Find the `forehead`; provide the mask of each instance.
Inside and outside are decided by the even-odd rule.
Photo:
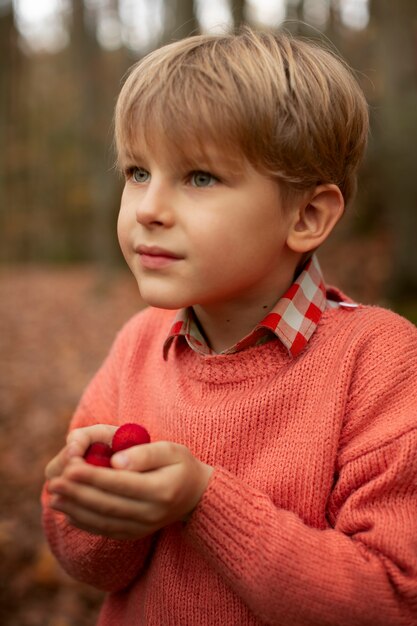
[[[120,163],[129,162],[137,163],[149,160],[156,161],[174,167],[207,169],[215,171],[220,168],[235,172],[241,172],[247,167],[248,163],[246,158],[239,146],[226,146],[211,139],[205,140],[201,135],[197,136],[190,135],[169,138],[160,131],[147,129],[146,133],[138,128],[136,133],[119,148],[119,159]]]
[[[161,156],[165,155],[191,164],[203,160],[210,164],[218,162],[220,157],[236,167],[248,155],[249,137],[245,125],[231,106],[222,106],[214,96],[199,100],[195,92],[189,93],[179,92],[179,86],[175,84],[175,90],[161,88],[154,91],[144,87],[134,89],[121,99],[116,118],[116,141],[119,157],[124,153],[132,155],[146,152]]]

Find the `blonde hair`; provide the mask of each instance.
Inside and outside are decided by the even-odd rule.
[[[241,152],[257,170],[276,178],[289,190],[302,191],[321,183],[334,183],[338,185],[347,204],[355,193],[357,171],[366,146],[368,131],[368,110],[365,98],[352,73],[344,62],[319,44],[294,38],[286,33],[258,32],[246,28],[238,34],[196,36],[167,45],[149,54],[132,68],[118,99],[115,116],[115,136],[117,152],[133,153],[139,137],[150,142],[155,135],[184,153],[191,143],[201,149],[210,142],[226,153]]]

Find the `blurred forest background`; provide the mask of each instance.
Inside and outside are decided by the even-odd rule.
[[[320,256],[328,282],[335,282],[358,301],[387,305],[417,323],[417,0],[137,0],[0,0],[0,422],[2,433],[0,440],[0,623],[4,626],[82,626],[94,623],[102,594],[71,581],[54,562],[41,535],[39,497],[45,464],[62,445],[69,419],[81,392],[106,353],[114,335],[126,319],[142,306],[136,287],[122,263],[114,231],[122,182],[113,170],[112,121],[114,103],[128,67],[158,45],[199,32],[219,32],[247,23],[260,28],[284,28],[300,35],[329,41],[353,67],[370,103],[372,129],[368,153],[360,174],[358,197]]]

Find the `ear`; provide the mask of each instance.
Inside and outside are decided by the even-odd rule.
[[[292,222],[287,237],[287,245],[293,251],[299,253],[304,253],[309,252],[319,247],[327,238],[343,214],[344,210],[344,201],[343,196],[338,186],[334,184],[324,184],[316,187],[308,196],[304,196],[302,200],[298,204],[294,213]]]

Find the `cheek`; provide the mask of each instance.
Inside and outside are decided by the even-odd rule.
[[[212,253],[212,260],[213,264],[221,274],[241,279],[250,279],[256,275],[268,272],[278,262],[283,246],[283,241],[276,219],[263,223],[258,220],[249,219],[243,222],[238,221],[228,230],[223,232],[220,230],[217,237],[215,249]]]
[[[239,215],[235,220],[221,220],[217,223],[211,224],[209,228],[201,230],[200,241],[201,250],[205,250],[207,255],[213,258],[214,263],[218,265],[226,260],[231,261],[245,258],[245,256],[251,257],[254,250],[259,247],[259,234],[262,238],[263,233],[260,232],[259,225],[255,220],[246,220]]]
[[[198,255],[202,282],[207,284],[229,282],[237,279],[246,273],[248,264],[251,264],[252,251],[246,241],[242,238],[242,234],[231,229],[225,230],[219,229],[218,231],[210,233],[210,236],[202,236],[198,250]]]
[[[124,238],[125,232],[124,216],[121,209],[120,209],[117,221],[117,234],[119,242],[121,246]]]
[[[129,192],[125,187],[122,194],[120,202],[120,207],[117,222],[117,232],[120,242],[120,238],[124,238],[128,234],[132,227],[135,221],[136,215],[134,208],[134,200]]]
[[[129,234],[130,230],[129,225],[129,221],[125,212],[121,208],[117,221],[117,235],[120,247],[124,256],[127,260],[128,249],[129,245]]]

